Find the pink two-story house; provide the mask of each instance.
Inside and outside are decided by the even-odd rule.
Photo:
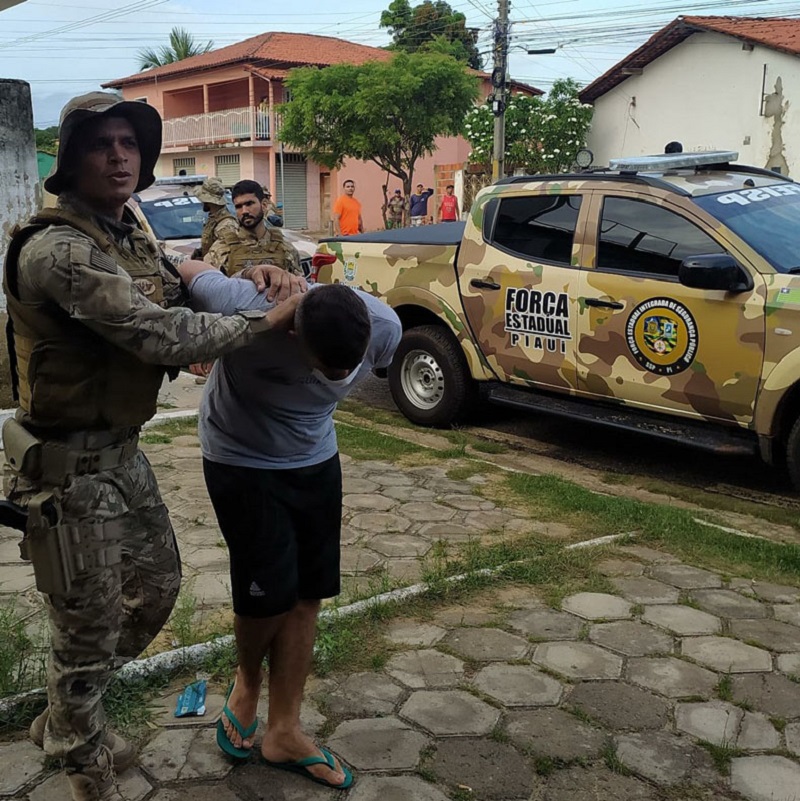
[[[356,196],[363,202],[365,227],[369,230],[382,226],[380,187],[387,178],[375,164],[348,160],[340,170],[329,171],[280,141],[281,105],[289,99],[283,82],[291,69],[302,66],[325,66],[341,63],[359,64],[372,60],[387,60],[393,55],[388,51],[325,36],[270,32],[200,55],[109,82],[104,86],[122,91],[124,98],[149,103],[159,110],[164,121],[162,153],[155,171],[158,177],[185,174],[218,175],[228,187],[247,177],[269,187],[275,200],[283,203],[286,226],[319,231],[327,229],[331,207],[346,177],[356,180]],[[434,187],[434,165],[464,163],[469,153],[469,144],[462,137],[441,137],[433,156],[418,161],[414,182]],[[483,98],[490,92],[489,76],[481,72]],[[515,85],[515,90],[541,94],[536,88]],[[390,191],[401,186],[394,177],[389,181]]]

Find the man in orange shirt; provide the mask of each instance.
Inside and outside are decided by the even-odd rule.
[[[346,236],[364,232],[364,228],[361,213],[362,204],[354,197],[355,186],[354,181],[348,179],[343,182],[344,195],[339,196],[335,202],[333,210],[335,225],[335,236]]]

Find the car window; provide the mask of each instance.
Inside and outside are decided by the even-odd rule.
[[[206,216],[203,210],[203,202],[192,196],[178,196],[149,200],[141,200],[140,207],[156,236],[160,240],[185,239],[200,239]]]
[[[606,270],[652,274],[677,278],[681,262],[687,257],[701,254],[724,253],[724,249],[694,224],[668,209],[643,201],[621,198],[608,197],[604,199],[598,239],[597,268]]]
[[[581,201],[580,195],[537,195],[538,196],[504,198],[500,202],[492,242],[499,247],[521,257],[569,265],[572,259],[572,249]]]

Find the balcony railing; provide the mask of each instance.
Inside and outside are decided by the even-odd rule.
[[[163,120],[163,147],[175,147],[193,145],[209,145],[254,140],[261,141],[270,140],[279,127],[279,115],[274,115],[277,126],[271,123],[269,114],[253,107],[242,107]]]

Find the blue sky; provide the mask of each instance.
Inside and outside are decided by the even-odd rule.
[[[180,24],[199,39],[223,46],[266,31],[290,31],[329,35],[380,47],[390,41],[387,32],[378,28],[379,15],[391,0],[353,0],[339,7],[319,0],[295,0],[291,4],[251,0],[29,0],[0,14],[0,77],[21,79],[31,82],[36,123],[40,126],[56,124],[60,108],[69,97],[97,88],[104,81],[137,72],[136,52],[142,47],[165,44],[170,28]],[[511,0],[512,42],[510,65],[511,76],[547,90],[555,78],[571,76],[587,84],[640,44],[657,29],[680,14],[715,14],[800,16],[800,3],[786,0],[709,0],[687,3],[670,0],[572,0]],[[468,24],[481,30],[480,47],[486,54],[485,64],[491,69],[491,25],[497,6],[490,0],[455,0],[450,4],[467,15]],[[558,47],[556,55],[529,56],[524,49]]]

